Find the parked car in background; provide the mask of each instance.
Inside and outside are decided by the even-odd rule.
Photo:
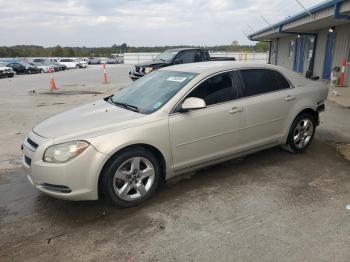
[[[70,58],[61,58],[63,59],[59,59],[58,62],[63,65],[66,66],[67,69],[79,68],[80,67],[79,62],[74,59]]]
[[[71,200],[94,200],[103,195],[120,207],[129,207],[142,203],[152,196],[161,182],[177,175],[271,147],[281,146],[291,152],[298,153],[304,152],[312,142],[319,119],[319,112],[324,110],[324,101],[328,94],[328,86],[322,82],[309,80],[293,72],[278,66],[249,63],[230,62],[226,61],[185,64],[162,68],[145,76],[128,87],[104,99],[57,114],[36,125],[24,140],[23,151],[23,164],[27,172],[30,183],[43,192],[55,197]]]
[[[37,64],[43,66],[45,66],[51,68],[56,72],[62,70],[63,70],[64,66],[59,64],[58,65],[54,62],[46,58],[35,58],[31,60],[34,62],[32,63]]]
[[[45,63],[48,65],[53,66],[55,69],[55,71],[59,71],[66,70],[67,68],[66,66],[57,62],[53,61],[46,61]]]
[[[11,77],[13,77],[15,73],[12,69],[11,67],[7,67],[5,63],[0,62],[0,78]]]
[[[51,73],[55,71],[54,67],[44,64],[46,63],[40,62],[33,62],[35,61],[28,63],[30,64],[38,68],[39,68],[41,73]]]
[[[154,60],[142,63],[135,65],[133,69],[129,72],[129,76],[132,80],[136,80],[145,75],[157,69],[177,64],[192,63],[196,62],[215,61],[235,61],[235,57],[219,57],[211,58],[208,51],[204,49],[198,48],[179,48],[175,49],[169,49],[158,55]]]
[[[118,64],[118,60],[115,58],[109,58],[106,60],[106,64]]]
[[[89,64],[93,65],[100,64],[101,64],[101,60],[98,58],[96,58],[90,57],[88,63]]]
[[[80,59],[76,59],[74,60],[78,63],[78,67],[81,68],[87,68],[88,67],[88,63],[87,62]]]
[[[40,69],[35,66],[29,64],[29,63],[22,61],[18,62],[11,62],[7,64],[7,66],[12,68],[17,74],[30,74],[39,73],[41,72]]]

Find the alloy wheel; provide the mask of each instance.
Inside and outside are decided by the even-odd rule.
[[[305,118],[300,121],[299,122],[296,126],[294,131],[293,138],[294,143],[297,148],[301,149],[305,147],[309,144],[311,140],[313,135],[314,127],[312,121],[309,119]]]
[[[142,198],[148,193],[152,186],[154,182],[155,178],[155,169],[153,165],[147,158],[141,157],[134,157],[127,160],[121,164],[115,173],[113,179],[113,188],[115,193],[122,199],[126,201],[131,201]]]

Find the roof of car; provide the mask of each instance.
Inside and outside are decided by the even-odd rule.
[[[235,62],[237,61],[211,61],[207,62],[202,62],[182,64],[166,67],[160,70],[177,71],[197,73],[209,73],[221,71],[226,70],[244,68],[276,68],[280,69],[280,67],[274,65],[263,63]]]
[[[190,47],[186,48],[179,48],[167,49],[166,51],[170,50],[171,51],[176,51],[178,52],[186,50],[201,50],[204,48],[194,47]]]

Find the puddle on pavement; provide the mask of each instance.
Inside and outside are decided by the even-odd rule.
[[[338,143],[337,148],[337,152],[345,159],[349,161],[350,161],[350,144],[341,144],[339,145]]]

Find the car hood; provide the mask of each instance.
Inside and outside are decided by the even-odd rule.
[[[143,67],[148,67],[153,66],[160,67],[170,65],[170,62],[158,61],[153,60],[151,61],[147,61],[136,65],[134,66]]]
[[[84,138],[93,137],[105,133],[116,131],[134,126],[138,124],[138,120],[145,117],[145,115],[140,113],[134,112],[111,104],[103,100],[99,101],[74,108],[55,115],[39,123],[33,129],[34,132],[42,137],[54,139],[63,139],[76,138],[80,139]]]

